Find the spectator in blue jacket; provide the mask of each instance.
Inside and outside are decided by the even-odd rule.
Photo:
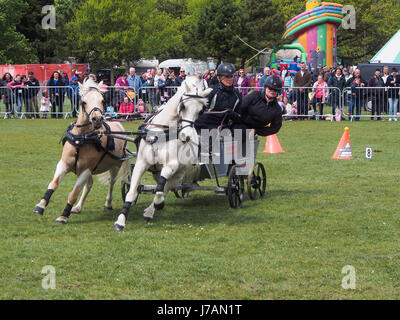
[[[137,95],[139,93],[139,89],[142,85],[141,77],[140,76],[136,74],[136,71],[133,67],[129,69],[129,74],[127,78],[127,80],[129,83],[129,87],[133,89]]]
[[[72,114],[73,117],[76,117],[79,106],[80,101],[80,97],[79,86],[77,76],[76,78],[75,76],[71,78],[72,82],[69,82],[69,86],[67,90],[67,95],[71,102]]]
[[[56,109],[58,106],[58,118],[62,118],[63,108],[63,100],[62,98],[64,94],[64,90],[62,87],[64,86],[64,82],[62,81],[60,73],[57,71],[55,71],[47,83],[48,90],[51,103],[52,107],[51,117],[56,118],[57,116]]]
[[[266,80],[270,74],[270,69],[269,67],[265,67],[264,69],[264,73],[262,77],[260,79],[258,85],[258,87],[263,88],[264,84]]]

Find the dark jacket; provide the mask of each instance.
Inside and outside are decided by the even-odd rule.
[[[233,87],[225,87],[222,83],[218,83],[220,84],[208,95],[209,104],[212,109],[211,111],[220,111],[231,110],[236,112],[240,110],[242,98],[238,90]],[[195,123],[195,127],[198,131],[201,129],[211,129],[219,127],[224,119],[224,125],[228,124],[228,118],[225,113],[221,113],[211,114],[204,113],[197,119]]]
[[[330,82],[328,84],[329,87],[339,88],[341,92],[346,86],[346,80],[344,76],[342,75],[340,78],[340,80],[335,74],[332,78],[331,76]]]
[[[346,86],[346,80],[344,76],[342,75],[339,79],[336,75],[333,75],[328,83],[328,86],[334,88],[339,88],[337,89],[332,89],[330,90],[332,99],[334,99],[332,101],[336,102],[337,105],[339,102],[340,96],[343,90]]]
[[[357,84],[355,80],[355,78],[351,83],[350,85],[351,89],[351,93],[354,98],[359,101],[362,99],[363,99],[367,92],[365,88],[366,84],[362,79],[360,84]],[[364,87],[360,85],[362,83],[364,83]]]
[[[218,86],[219,81],[217,77],[218,76],[213,76],[215,77],[209,77],[211,78],[207,79],[208,86],[212,88],[216,88],[214,87]]]
[[[400,75],[398,75],[397,74],[396,79],[394,84],[391,83],[394,79],[392,75],[390,75],[387,79],[385,86],[389,87],[388,92],[388,98],[398,99],[399,98],[400,82]]]
[[[277,133],[280,129],[282,125],[282,109],[278,103],[276,99],[271,102],[267,102],[265,98],[264,91],[254,91],[243,98],[240,110],[243,124],[244,123],[251,128],[255,129],[257,134],[261,136],[266,136],[271,135]]]
[[[57,92],[58,94],[59,92],[59,96],[62,96],[64,93],[64,89],[62,88],[54,88],[57,87],[62,87],[64,86],[64,82],[60,79],[55,82],[53,77],[52,76],[48,82],[47,81],[47,86],[49,89],[49,97],[52,101],[55,97]]]
[[[352,76],[347,80],[346,85],[346,87],[351,87],[352,83],[355,81],[355,77],[353,76]],[[361,82],[364,83],[365,87],[367,85],[367,81],[365,81],[361,76]]]
[[[301,87],[299,88],[307,87],[311,87],[312,83],[312,75],[308,71],[304,71],[304,75],[302,77],[301,72],[302,71],[298,71],[295,75],[294,80],[294,87]]]
[[[24,84],[26,88],[27,86],[26,93],[27,97],[30,98],[36,97],[40,90],[40,88],[37,88],[40,86],[40,82],[35,78],[34,78],[31,80],[28,79]],[[36,87],[34,88],[28,88],[30,87]]]
[[[382,78],[378,78],[375,76],[374,76],[369,80],[368,85],[368,87],[377,87],[382,88],[386,85],[385,84]],[[368,91],[370,95],[372,95],[373,98],[378,95],[380,96],[383,95],[384,91],[383,89],[377,90],[379,89],[369,89]]]
[[[14,80],[6,81],[0,80],[2,82],[1,86],[3,87],[0,91],[0,95],[3,96],[4,94],[4,103],[11,103],[12,101],[13,93],[12,89],[7,87],[7,84],[13,81]]]

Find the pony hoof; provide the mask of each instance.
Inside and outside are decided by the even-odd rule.
[[[73,207],[71,210],[71,213],[76,214],[80,214],[81,213],[81,209],[77,207]]]
[[[42,208],[38,206],[37,205],[33,211],[35,213],[39,213],[37,214],[43,215],[44,211],[44,208]]]
[[[124,226],[118,224],[114,224],[113,229],[115,231],[122,231],[124,228]]]
[[[143,221],[147,223],[148,223],[153,220],[151,219],[153,218],[147,217],[143,217]]]
[[[56,223],[59,224],[67,224],[67,219],[63,217],[60,217],[56,219]]]
[[[112,206],[110,207],[104,206],[104,210],[113,210]]]

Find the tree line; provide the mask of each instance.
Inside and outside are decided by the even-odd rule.
[[[118,65],[143,58],[155,58],[160,59],[192,57],[204,60],[209,56],[217,60],[229,61],[239,65],[256,64],[257,50],[274,48],[284,43],[281,38],[284,32],[286,22],[305,10],[305,1],[292,0],[88,0],[0,0],[0,55],[0,64],[37,63],[59,63],[74,57],[81,62],[88,62],[95,66],[109,66]],[[355,63],[369,60],[390,38],[400,27],[400,9],[399,0],[380,1],[376,0],[337,0],[338,3],[353,5],[356,9],[356,30],[338,29],[338,55],[353,58]],[[41,8],[46,5],[54,5],[56,12],[56,29],[43,29],[41,23],[44,15]]]

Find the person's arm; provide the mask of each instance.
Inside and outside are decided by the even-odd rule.
[[[312,83],[312,77],[311,73],[308,72],[306,75],[306,82],[304,87],[311,87]]]
[[[272,135],[278,133],[282,125],[282,111],[280,107],[281,106],[277,106],[272,109],[273,110],[268,110],[268,114],[266,123],[265,127],[257,129],[256,128],[256,133],[263,136],[267,136]]]

